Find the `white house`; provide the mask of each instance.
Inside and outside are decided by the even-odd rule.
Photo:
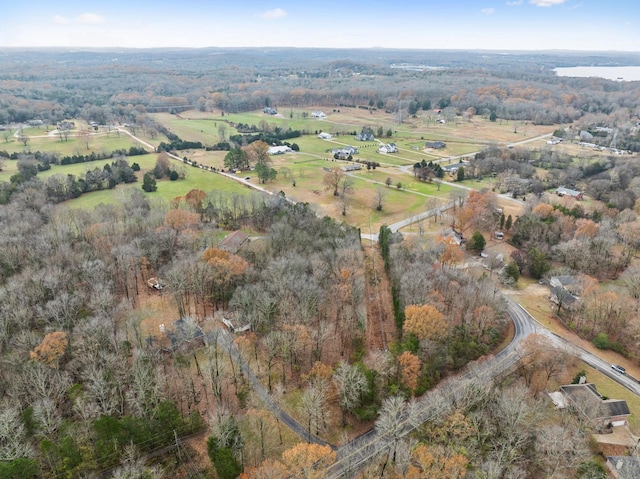
[[[330,140],[332,139],[332,135],[330,133],[324,132],[322,132],[318,134],[317,137],[324,140]]]
[[[326,118],[326,114],[324,112],[316,110],[315,110],[311,112],[311,115],[313,118],[322,119]]]
[[[292,151],[290,147],[288,146],[282,145],[284,146],[273,146],[268,149],[267,152],[270,155],[277,155],[286,153]]]
[[[388,143],[390,144],[383,145],[379,147],[378,152],[381,153],[397,153],[398,149],[395,143]]]

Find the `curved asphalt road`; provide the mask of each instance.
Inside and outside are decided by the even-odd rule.
[[[390,450],[395,440],[408,434],[421,424],[437,416],[442,410],[443,401],[435,398],[444,391],[446,397],[451,397],[461,392],[466,386],[475,384],[481,386],[496,376],[507,371],[517,363],[520,357],[519,351],[524,340],[531,334],[541,334],[548,338],[556,347],[563,348],[568,352],[590,365],[636,394],[640,395],[640,384],[632,377],[615,372],[608,362],[556,335],[537,322],[521,305],[505,297],[508,312],[515,326],[514,338],[507,347],[488,360],[478,363],[468,372],[450,379],[436,389],[420,398],[411,408],[411,414],[405,411],[399,426],[396,438],[373,429],[339,448],[336,462],[326,470],[326,478],[338,478],[352,475],[378,455]]]

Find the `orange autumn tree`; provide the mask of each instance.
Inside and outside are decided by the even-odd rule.
[[[398,363],[400,371],[400,382],[413,393],[417,387],[420,376],[421,368],[421,361],[417,356],[406,350],[403,354],[398,357]]]
[[[59,361],[65,354],[68,343],[67,333],[63,332],[58,331],[47,334],[44,338],[43,341],[30,352],[30,358],[35,360],[43,364],[56,368],[58,367]]]
[[[414,334],[420,340],[426,339],[433,340],[445,336],[447,329],[447,325],[442,314],[433,306],[427,304],[425,305],[410,305],[405,308],[405,320],[403,324],[403,330],[404,334]]]
[[[337,452],[332,450],[330,446],[321,446],[317,444],[299,443],[282,453],[282,461],[286,466],[290,473],[297,474],[308,479],[324,477],[326,468],[332,465],[335,461],[337,456]]]
[[[180,208],[181,204],[186,203],[191,211],[202,214],[203,210],[204,201],[207,195],[203,190],[195,189],[191,189],[186,195],[182,196],[178,196],[174,198],[171,202],[171,207],[175,209]]]
[[[224,301],[230,289],[242,275],[248,267],[248,263],[241,257],[217,248],[210,247],[205,250],[201,259],[206,262],[210,268],[210,279],[211,299],[217,307],[219,301]]]
[[[319,479],[325,477],[325,469],[330,466],[335,462],[337,455],[336,451],[331,450],[330,446],[322,446],[315,444],[299,443],[282,452],[282,461],[268,459],[262,462],[259,467],[251,468],[246,468],[244,473],[240,475],[240,479],[280,479],[290,477],[309,479]]]
[[[461,231],[465,232],[470,228],[481,230],[489,229],[494,225],[496,220],[494,216],[495,212],[496,197],[495,194],[487,190],[479,191],[470,191],[464,206],[457,209],[455,215],[456,223]]]
[[[180,231],[193,228],[200,223],[200,215],[183,209],[172,209],[167,212],[164,221],[165,225],[177,231]]]
[[[442,266],[451,266],[455,264],[460,263],[464,257],[464,254],[458,245],[454,243],[450,242],[445,242],[444,249],[440,257],[440,261]]]
[[[413,451],[411,455],[412,463],[409,467],[404,477],[406,479],[420,479],[424,478],[435,479],[463,479],[466,475],[468,461],[463,455],[452,452],[440,446],[428,447],[421,443]]]

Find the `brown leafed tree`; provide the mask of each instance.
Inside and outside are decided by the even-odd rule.
[[[464,257],[464,254],[458,245],[450,242],[446,242],[442,253],[440,257],[440,261],[442,266],[451,266],[460,263]]]
[[[177,231],[180,231],[194,228],[200,221],[200,215],[183,209],[174,208],[169,210],[165,216],[165,220],[164,221],[165,225]]]
[[[60,360],[65,354],[68,343],[68,338],[66,332],[56,331],[46,335],[43,340],[30,354],[30,358],[47,365],[57,368]]]
[[[398,362],[400,373],[400,382],[412,392],[416,389],[420,375],[421,369],[421,361],[417,356],[408,351],[404,351],[398,358]]]
[[[204,252],[202,257],[203,261],[207,262],[211,268],[211,284],[212,298],[216,303],[225,297],[228,289],[234,285],[236,280],[244,273],[249,264],[241,257],[216,248],[207,248]]]
[[[325,186],[325,191],[333,191],[333,196],[339,196],[340,194],[341,184],[346,176],[345,172],[339,167],[335,166],[330,171],[326,171],[323,177],[323,183]]]
[[[263,141],[259,140],[254,142],[243,148],[247,155],[249,162],[255,164],[265,165],[270,162],[270,157],[268,153],[269,145]]]
[[[599,230],[599,225],[593,221],[585,218],[581,218],[576,221],[575,239],[589,239],[594,238],[598,234]]]
[[[532,213],[542,218],[542,219],[546,219],[552,214],[554,210],[553,206],[547,203],[541,203],[537,205],[532,209]]]
[[[441,446],[427,446],[421,443],[412,451],[412,464],[405,475],[405,479],[417,479],[421,478],[440,479],[460,479],[466,476],[468,460],[462,455],[449,450]]]
[[[433,340],[444,337],[447,331],[447,325],[442,314],[435,307],[428,305],[410,305],[405,308],[405,320],[403,324],[403,330],[405,334],[415,334],[419,340],[428,339]]]
[[[157,155],[156,163],[154,168],[153,173],[156,178],[163,178],[168,176],[171,169],[171,160],[168,154],[163,151]]]
[[[240,479],[280,479],[288,476],[287,468],[279,461],[271,459],[267,459],[261,463],[259,467],[247,467],[244,472],[240,475]]]
[[[546,338],[538,334],[532,334],[523,341],[521,349],[521,354],[519,362],[521,375],[524,377],[526,385],[536,391],[545,389],[550,380],[560,375],[564,370],[569,358],[567,353],[556,348],[549,344]]]
[[[333,464],[336,459],[337,453],[328,446],[321,446],[316,444],[300,443],[284,451],[282,455],[282,462],[286,465],[289,472],[308,479],[324,477],[325,469]]]
[[[192,208],[192,210],[200,214],[202,213],[204,200],[206,199],[206,193],[202,190],[197,189],[193,189],[188,192],[185,196],[185,200],[188,205]]]
[[[464,206],[458,208],[455,214],[456,222],[461,231],[465,231],[470,228],[481,230],[489,229],[493,227],[496,221],[494,213],[494,208],[496,201],[495,195],[489,191],[471,191],[468,196]]]
[[[84,144],[87,150],[89,150],[90,146],[91,138],[91,134],[89,130],[83,129],[78,132],[77,136],[79,140],[80,141]]]

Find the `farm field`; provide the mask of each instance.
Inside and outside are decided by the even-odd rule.
[[[176,197],[184,195],[193,189],[199,189],[209,193],[213,191],[217,191],[247,195],[251,194],[253,190],[242,184],[218,174],[198,168],[187,167],[185,180],[172,181],[165,179],[157,181],[157,192],[145,193],[152,201],[161,201],[168,202]],[[111,190],[105,190],[83,194],[78,198],[63,203],[70,207],[91,209],[100,204],[111,204],[119,202],[125,197],[126,189],[141,189],[143,169],[135,175],[139,178],[136,183],[122,184]]]
[[[61,141],[57,136],[30,136],[26,146],[13,137],[7,142],[0,143],[0,149],[9,153],[27,153],[39,151],[44,152],[56,152],[61,156],[86,155],[92,152],[109,152],[122,149],[128,149],[132,146],[140,147],[139,143],[124,133],[111,132],[109,136],[101,133],[96,135],[92,135],[88,149],[84,143],[75,136],[70,135],[66,141]]]
[[[292,109],[286,117],[265,115],[261,111],[237,114],[206,113],[192,110],[176,115],[165,113],[152,114],[154,119],[184,140],[213,144],[238,132],[229,122],[309,131],[311,133],[289,141],[299,144],[300,152],[272,157],[272,166],[278,171],[284,168],[274,181],[261,186],[275,194],[282,192],[288,197],[317,205],[319,212],[361,227],[375,228],[424,211],[429,197],[448,199],[452,185],[421,183],[400,169],[422,161],[453,163],[451,158],[480,150],[490,143],[503,143],[553,131],[553,127],[491,122],[481,117],[440,124],[430,112],[421,112],[414,118],[405,119],[401,125],[394,125],[392,115],[383,112],[344,107],[334,111],[326,109],[327,118],[323,120],[305,118],[303,113],[311,114],[312,108],[302,110]],[[126,133],[101,132],[91,137],[89,148],[73,135],[65,142],[54,136],[43,136],[44,130],[33,128],[24,131],[31,135],[26,149],[30,151],[56,151],[61,155],[85,154],[91,152],[108,152],[140,145]],[[352,174],[354,184],[346,215],[342,216],[342,203],[323,186],[324,168],[344,165],[333,160],[331,149],[354,145],[360,149],[356,159],[378,162],[380,166],[375,170],[363,169]],[[197,168],[181,165],[187,173],[187,179],[176,182],[160,181],[155,196],[168,200],[195,188],[209,191],[213,188],[242,193],[248,192],[247,187],[231,179]],[[137,162],[141,167],[138,184],[120,186],[114,190],[86,194],[68,204],[92,207],[100,203],[117,201],[123,189],[140,186],[142,175],[154,167],[156,156],[151,154],[129,158],[130,163]],[[226,151],[182,150],[176,154],[207,167],[223,169]],[[55,167],[38,175],[43,180],[54,174],[79,175],[110,160]],[[351,134],[364,126],[393,131],[392,137],[368,142],[358,142]],[[7,161],[0,179],[6,181],[17,171],[16,162]],[[378,152],[379,145],[393,141],[399,148],[398,153],[382,154]],[[8,152],[25,151],[24,144],[11,137],[5,148]],[[466,181],[463,186],[477,189],[492,186],[491,178],[480,182]],[[445,141],[448,145],[442,150],[424,149],[425,141]],[[316,131],[328,131],[336,135],[331,141],[317,138]],[[383,196],[382,212],[375,209],[380,188]],[[153,139],[140,137],[155,145],[167,139],[161,135]],[[241,177],[249,176],[254,184],[258,181],[254,172],[242,172]],[[392,188],[381,184],[391,179]],[[144,131],[138,128],[135,135],[143,135]]]

